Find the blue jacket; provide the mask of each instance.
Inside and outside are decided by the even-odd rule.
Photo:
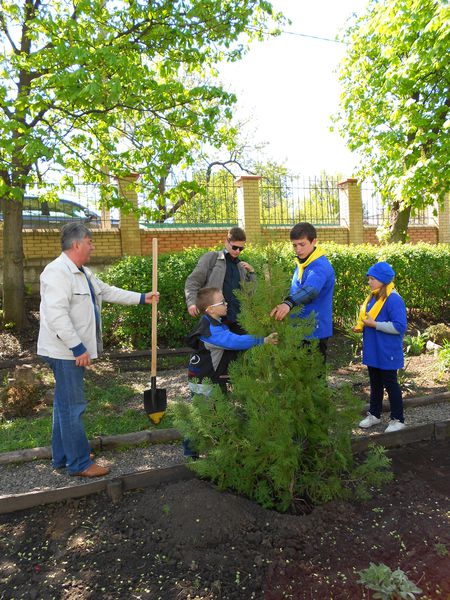
[[[394,290],[388,297],[381,310],[374,321],[379,322],[391,322],[399,334],[391,334],[380,331],[370,327],[364,327],[363,332],[363,357],[362,361],[365,365],[385,370],[396,370],[404,366],[403,339],[407,326],[407,320],[405,303],[399,294]],[[376,299],[372,297],[367,306],[367,310],[370,310]]]
[[[332,265],[324,255],[315,260],[304,269],[301,281],[298,280],[298,265],[294,272],[291,284],[289,300],[295,305],[304,304],[304,309],[299,316],[303,318],[307,317],[313,311],[316,317],[316,327],[310,337],[320,339],[327,338],[333,335],[332,314],[332,308],[333,294],[335,282],[335,274]]]
[[[228,374],[228,364],[237,357],[239,351],[246,350],[256,345],[264,344],[264,338],[260,338],[250,335],[238,335],[230,331],[227,325],[223,324],[219,321],[203,315],[196,329],[186,337],[187,344],[195,350],[191,356],[188,369],[188,378],[197,380],[201,382],[204,378],[208,378],[214,383],[224,384],[223,376]]]

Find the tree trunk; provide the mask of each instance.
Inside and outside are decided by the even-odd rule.
[[[28,326],[28,322],[25,310],[24,258],[23,249],[23,241],[22,226],[23,222],[22,211],[22,202],[8,199],[4,199],[3,204],[4,213],[3,234],[3,308],[4,314],[3,318],[5,323],[14,323],[18,331],[22,330]]]
[[[398,202],[395,202],[392,206],[390,211],[389,220],[389,228],[390,234],[388,242],[393,243],[398,242],[401,243],[406,243],[407,239],[407,232],[411,211],[411,207],[409,206],[402,208]]]

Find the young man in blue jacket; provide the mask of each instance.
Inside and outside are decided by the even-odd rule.
[[[295,306],[301,305],[304,307],[300,314],[294,315],[299,318],[304,318],[314,312],[316,321],[315,328],[310,337],[318,340],[319,348],[325,359],[328,338],[332,336],[333,331],[332,320],[332,305],[335,280],[335,274],[333,268],[323,252],[317,245],[317,233],[315,227],[309,223],[303,222],[295,225],[290,232],[290,237],[296,257],[296,267],[294,271],[289,294],[285,299],[272,310],[270,314],[277,320],[283,320]]]

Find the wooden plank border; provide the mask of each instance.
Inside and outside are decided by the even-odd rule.
[[[43,505],[82,497],[102,492],[107,492],[114,502],[117,496],[108,489],[117,487],[118,480],[122,491],[127,491],[139,488],[154,487],[162,483],[192,479],[195,475],[186,465],[181,464],[170,467],[158,469],[154,469],[121,475],[120,477],[106,478],[77,485],[48,490],[36,491],[0,497],[0,514],[10,513]]]
[[[91,448],[100,450],[114,448],[124,446],[133,446],[146,443],[150,444],[169,443],[181,440],[182,436],[180,432],[174,428],[163,429],[147,430],[109,436],[99,436],[90,440]],[[51,459],[51,449],[49,445],[45,447],[40,447],[0,453],[0,465],[4,464],[25,462],[38,459]],[[414,407],[450,401],[450,392],[441,392],[443,393],[433,395],[407,399],[405,402],[405,407]],[[383,403],[383,411],[387,413],[390,409],[389,403]],[[362,413],[366,413],[368,409],[368,404]]]
[[[182,439],[181,433],[174,428],[163,429],[147,430],[109,436],[99,436],[90,440],[90,445],[94,450],[98,449],[102,450],[112,448],[124,446],[133,446],[146,443],[151,444],[171,443]],[[0,453],[0,464],[4,464],[25,462],[37,459],[51,459],[51,446],[40,447]]]

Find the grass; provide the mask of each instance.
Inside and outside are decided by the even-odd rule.
[[[104,386],[100,386],[86,380],[86,395],[88,402],[84,418],[85,427],[88,438],[99,436],[122,434],[154,428],[167,428],[173,426],[172,413],[169,405],[168,411],[158,426],[153,425],[143,410],[138,410],[123,406],[137,394],[131,387],[114,383]],[[52,416],[47,412],[38,416],[23,418],[0,422],[0,452],[4,452],[50,445],[51,439]]]

